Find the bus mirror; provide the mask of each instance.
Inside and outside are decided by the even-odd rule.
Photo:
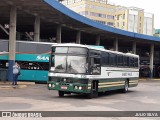
[[[51,57],[49,57],[49,66],[51,66]],[[50,70],[50,67],[49,68]]]

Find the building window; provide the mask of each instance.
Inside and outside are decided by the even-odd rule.
[[[125,22],[123,22],[123,28],[125,26]]]
[[[114,23],[112,22],[107,22],[107,25],[112,26],[114,26]]]
[[[92,2],[104,3],[107,4],[107,0],[89,0]]]
[[[117,27],[119,27],[119,22],[117,22]]]
[[[117,20],[119,20],[119,14],[117,17]]]
[[[75,4],[77,2],[83,1],[81,0],[74,0]]]
[[[88,15],[88,11],[83,11],[79,12],[80,15],[87,16]]]
[[[98,17],[105,18],[106,18],[106,14],[97,13],[93,12],[90,12],[90,16]]]
[[[125,14],[123,14],[123,19],[125,19]]]
[[[93,21],[95,21],[102,24],[106,24],[106,22],[105,21],[95,20]]]
[[[68,0],[68,4],[72,4],[76,1],[73,0]]]
[[[107,19],[111,19],[114,20],[114,16],[112,15],[107,15]]]

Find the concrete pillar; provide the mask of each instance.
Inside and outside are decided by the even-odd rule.
[[[117,51],[118,51],[118,39],[117,37],[114,41],[114,50]]]
[[[61,28],[62,30],[61,25],[58,25],[57,29],[56,40],[57,43],[61,43],[61,30],[62,32]]]
[[[151,74],[150,77],[153,78],[153,66],[154,62],[153,64],[154,60],[154,45],[153,43],[150,47],[150,70]]]
[[[100,46],[100,38],[99,34],[96,38],[96,45],[99,46]]]
[[[12,6],[10,12],[10,20],[9,35],[9,61],[8,76],[8,80],[11,81],[13,80],[13,65],[15,61],[16,44],[16,27],[17,15],[17,11],[16,7]]]
[[[136,54],[136,42],[134,42],[132,46],[132,53],[135,54]]]
[[[34,30],[34,41],[39,42],[40,40],[40,17],[38,16],[35,17]]]
[[[78,31],[76,35],[76,43],[79,44],[81,43],[81,31]]]

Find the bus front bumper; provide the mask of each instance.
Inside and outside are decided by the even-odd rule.
[[[70,83],[64,83],[52,82],[48,82],[47,84],[48,90],[53,90],[64,91],[74,93],[90,93],[90,86],[89,88],[87,84]]]

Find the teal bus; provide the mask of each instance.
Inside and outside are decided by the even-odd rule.
[[[21,71],[20,69],[21,74],[18,78],[18,80],[25,81],[45,82],[47,82],[48,78],[49,62],[50,53],[50,49],[51,47],[54,43],[36,42],[18,41],[17,40],[16,45],[17,49],[16,50],[15,61],[20,65],[21,69]],[[9,56],[8,52],[3,51],[6,49],[1,49],[7,44],[4,44],[8,42],[9,41],[2,40],[4,41],[0,41],[1,52],[0,53],[0,69],[8,69],[8,62]]]

